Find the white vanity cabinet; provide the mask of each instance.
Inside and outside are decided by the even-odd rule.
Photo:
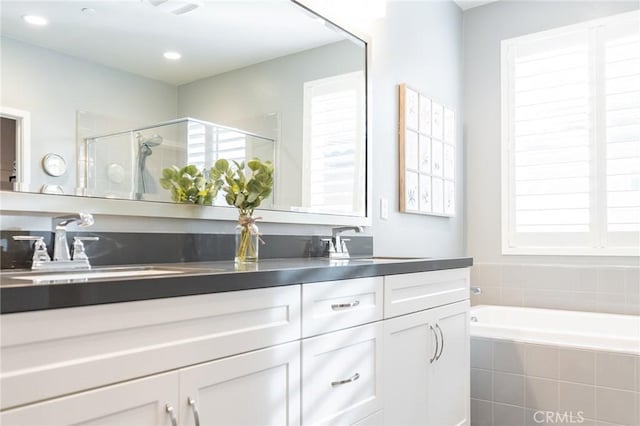
[[[384,422],[389,425],[452,426],[469,425],[469,332],[468,269],[440,271],[434,276],[427,273],[401,275],[390,277],[394,286],[385,287],[385,303],[395,301],[401,306],[411,307],[405,310],[391,310],[398,316],[384,320],[384,383],[385,389]],[[456,302],[439,306],[435,300],[450,296],[460,286],[467,286],[466,297]],[[425,290],[428,286],[425,282],[434,286],[433,294]],[[397,289],[402,289],[403,297],[397,297]],[[410,312],[417,306],[424,308],[417,312]]]
[[[0,315],[2,361],[0,375],[0,425],[125,425],[150,426],[245,425],[342,425],[365,426],[427,425],[441,426],[469,424],[469,269],[452,269],[192,296]]]
[[[173,372],[118,384],[5,411],[0,416],[0,423],[4,425],[63,425],[78,424],[95,426],[118,425],[152,426],[241,425],[300,425],[299,387],[300,355],[299,342],[292,342],[178,370]]]

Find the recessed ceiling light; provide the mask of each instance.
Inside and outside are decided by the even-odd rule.
[[[181,54],[177,52],[173,51],[167,51],[169,52],[165,52],[163,55],[166,59],[173,60],[178,60],[181,58]]]
[[[32,25],[41,26],[47,25],[49,21],[45,18],[41,16],[33,15],[25,15],[22,17],[24,21]]]
[[[89,15],[93,15],[97,13],[96,9],[95,9],[88,7],[83,7],[82,9],[81,7],[81,12],[86,14]]]

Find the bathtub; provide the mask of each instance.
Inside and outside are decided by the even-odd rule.
[[[640,355],[640,316],[610,314],[505,306],[478,305],[471,308],[471,336],[518,341],[525,342],[606,351],[610,351]]]
[[[471,308],[470,318],[471,350],[471,425],[501,425],[518,426],[542,424],[550,425],[595,424],[640,426],[640,316],[606,314],[520,307],[479,305]]]

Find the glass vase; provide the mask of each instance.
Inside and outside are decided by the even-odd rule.
[[[250,215],[242,215],[241,213],[235,231],[235,263],[254,263],[258,261],[258,255],[260,235],[254,218]]]

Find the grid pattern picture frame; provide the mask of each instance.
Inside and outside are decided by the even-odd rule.
[[[400,212],[450,217],[456,216],[456,198],[455,169],[456,165],[455,116],[454,111],[405,84],[399,84],[399,159],[400,205]]]

